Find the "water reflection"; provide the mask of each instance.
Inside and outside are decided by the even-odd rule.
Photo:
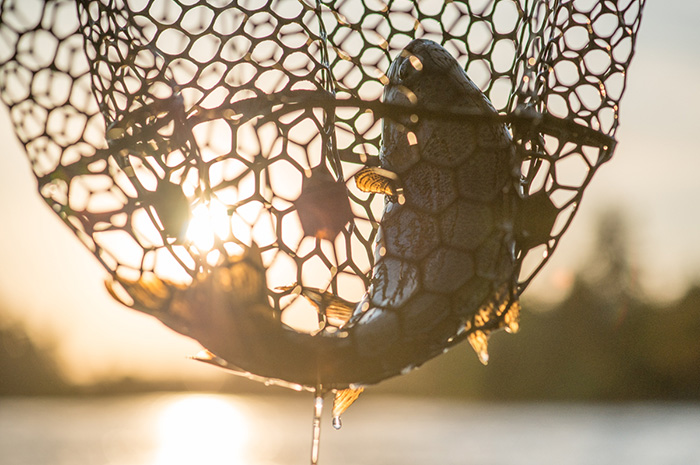
[[[158,440],[158,452],[152,465],[191,465],[195,463],[205,463],[210,465],[223,464],[231,465],[248,463],[244,460],[244,451],[249,437],[250,421],[233,399],[220,396],[206,395],[188,395],[169,398],[162,408],[157,422]]]
[[[700,404],[487,404],[419,398],[383,397],[369,394],[345,413],[342,431],[332,429],[330,411],[322,418],[320,465],[421,465],[437,463],[444,465],[617,465],[700,464]],[[218,465],[294,465],[310,463],[312,394],[278,396],[235,396],[194,394],[80,398],[0,398],[0,464],[5,465]]]

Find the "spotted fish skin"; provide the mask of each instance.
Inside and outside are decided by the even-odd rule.
[[[510,138],[504,126],[487,118],[482,122],[424,118],[416,120],[407,112],[384,118],[380,168],[394,174],[402,186],[402,196],[388,196],[375,245],[375,264],[370,286],[342,330],[312,335],[295,331],[281,324],[267,301],[264,269],[256,246],[201,277],[186,289],[165,284],[119,282],[134,300],[133,307],[152,314],[176,330],[195,339],[228,366],[257,376],[313,388],[340,389],[376,383],[419,365],[441,353],[455,341],[454,336],[483,330],[482,335],[501,326],[515,271],[512,208],[516,199]],[[415,40],[396,58],[389,69],[383,100],[388,103],[453,107],[485,114],[496,114],[493,107],[446,50],[432,41]],[[158,289],[158,302],[140,302],[139,295],[148,295],[148,288]]]
[[[369,307],[359,319],[360,329],[362,322],[380,318],[394,321],[398,337],[406,344],[402,350],[418,360],[423,352],[434,354],[445,348],[444,343],[501,289],[510,287],[515,265],[512,250],[512,213],[515,178],[511,138],[504,125],[486,119],[482,122],[421,118],[414,124],[408,114],[384,119],[380,157],[381,167],[399,176],[405,198],[390,197],[387,201],[376,246],[376,257],[371,287],[368,294]],[[416,104],[458,109],[495,116],[496,110],[447,50],[433,41],[417,39],[411,42],[393,62],[387,74],[389,81],[384,90],[384,102],[407,105]]]

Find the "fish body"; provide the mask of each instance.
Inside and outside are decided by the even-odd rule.
[[[269,305],[265,290],[265,270],[255,247],[198,277],[187,289],[164,284],[157,314],[152,300],[146,305],[137,297],[144,294],[139,282],[119,282],[134,301],[131,306],[158,317],[175,330],[192,337],[229,366],[262,377],[314,388],[343,389],[353,386],[373,384],[406,371],[443,352],[461,335],[482,330],[481,336],[500,327],[511,302],[515,268],[512,211],[514,199],[511,139],[505,127],[490,117],[480,122],[421,117],[419,110],[412,118],[410,111],[384,118],[380,169],[393,174],[401,185],[401,195],[388,195],[377,236],[371,282],[363,299],[351,311],[351,317],[337,332],[300,333],[282,324]],[[435,42],[420,39],[411,42],[391,64],[383,101],[393,104],[443,106],[492,116],[497,112],[448,51]]]

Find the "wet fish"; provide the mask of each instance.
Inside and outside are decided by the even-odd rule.
[[[385,186],[387,198],[375,246],[375,263],[370,284],[363,299],[352,308],[333,310],[347,320],[335,331],[312,335],[296,331],[284,325],[270,307],[266,293],[265,270],[256,246],[197,277],[189,287],[179,287],[150,275],[147,282],[130,282],[119,278],[108,284],[114,296],[129,295],[121,300],[135,308],[153,315],[175,330],[197,340],[226,367],[255,375],[258,379],[275,380],[320,391],[354,389],[406,372],[439,354],[459,340],[472,334],[482,353],[490,331],[506,326],[517,327],[517,308],[514,284],[516,270],[513,210],[516,202],[514,160],[510,136],[504,125],[491,118],[463,121],[421,116],[420,105],[441,106],[491,115],[497,112],[448,51],[435,42],[420,39],[412,41],[391,64],[383,98],[388,103],[415,106],[416,110],[384,117],[380,170],[373,170],[369,185]],[[402,195],[395,195],[398,184]]]

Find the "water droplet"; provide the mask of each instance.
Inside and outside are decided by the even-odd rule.
[[[318,462],[320,441],[321,418],[323,407],[323,398],[322,393],[317,390],[317,392],[314,401],[314,415],[312,425],[312,439],[311,460],[311,464],[316,465]]]
[[[411,372],[415,367],[414,365],[408,365],[401,370],[401,375],[405,375]]]
[[[336,390],[334,396],[332,412],[332,425],[337,430],[342,427],[341,416],[355,401],[363,391],[365,387],[356,387],[354,388],[350,388],[341,390]]]

